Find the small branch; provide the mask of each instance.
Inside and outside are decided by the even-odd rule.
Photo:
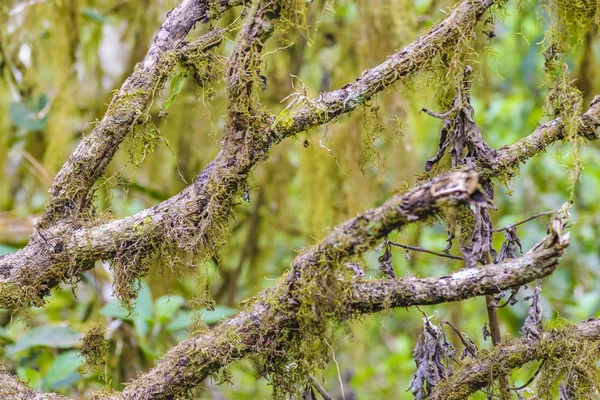
[[[468,37],[485,11],[495,4],[502,6],[503,2],[492,0],[464,0],[456,6],[447,18],[433,27],[428,32],[413,43],[393,54],[383,63],[369,70],[364,71],[362,75],[354,81],[337,90],[321,93],[318,98],[305,102],[303,106],[291,112],[290,116],[294,123],[289,126],[278,126],[276,130],[280,139],[328,122],[340,115],[351,111],[384,89],[388,88],[396,82],[416,73],[429,69],[435,56],[451,49],[458,48],[463,37]]]
[[[526,387],[533,382],[533,381],[537,376],[541,370],[546,360],[544,359],[540,364],[533,375],[528,379],[528,381],[521,385],[517,387],[510,387],[510,390],[517,391],[524,389]]]
[[[524,224],[541,216],[548,215],[554,215],[559,213],[561,212],[557,210],[553,210],[551,211],[541,212],[523,220],[513,224],[510,224],[502,228],[497,228],[492,230],[492,232],[501,232],[511,228],[514,227]]]
[[[227,62],[227,104],[229,123],[229,128],[232,134],[246,129],[250,124],[250,119],[255,118],[260,106],[259,98],[254,92],[255,85],[260,78],[261,53],[266,42],[274,32],[281,12],[281,8],[278,0],[255,1],[243,27],[237,37],[236,44]],[[256,132],[244,132],[248,134],[257,133],[261,128],[260,124],[252,130]]]
[[[473,349],[474,345],[473,344],[468,342],[464,337],[464,336],[451,322],[447,321],[441,321],[441,322],[446,324],[452,328],[461,341],[463,345],[471,355],[474,358],[478,357],[477,356],[476,350]]]
[[[402,248],[413,251],[421,252],[430,254],[435,255],[441,257],[457,260],[463,260],[463,258],[461,257],[448,254],[425,249],[421,247],[417,247],[413,246],[405,245],[391,241],[388,241],[388,243],[394,246]]]
[[[311,374],[309,374],[309,379],[310,379],[313,386],[322,397],[325,400],[333,400],[332,396],[328,393],[315,377]]]

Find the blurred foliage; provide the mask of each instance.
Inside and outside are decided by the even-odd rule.
[[[112,296],[110,264],[98,262],[73,291],[67,286],[54,290],[45,308],[11,316],[7,311],[0,312],[0,358],[33,388],[83,396],[102,387],[120,389],[126,381],[151,368],[161,355],[202,323],[210,325],[235,312],[240,302],[268,287],[287,269],[298,250],[319,241],[332,227],[411,185],[436,150],[440,122],[418,114],[422,107],[439,110],[442,88],[428,85],[429,75],[422,75],[408,86],[397,85],[337,122],[283,142],[252,175],[248,201],[238,206],[230,240],[210,264],[174,277],[156,261],[144,283],[133,312],[122,309]],[[52,178],[80,140],[103,114],[112,95],[143,56],[173,0],[57,0],[27,1],[3,0],[0,9],[0,217],[14,219],[41,214]],[[339,88],[419,36],[421,32],[446,15],[451,0],[314,0],[309,7],[306,32],[289,30],[269,41],[262,61],[268,87],[260,94],[266,108],[285,119],[286,96],[295,92],[312,98],[323,90]],[[572,243],[556,273],[544,281],[542,300],[547,320],[561,316],[577,322],[600,314],[600,232],[598,143],[586,143],[575,157],[570,144],[556,146],[522,166],[520,174],[506,187],[497,187],[493,225],[504,226],[538,212],[560,208],[574,192]],[[152,118],[163,139],[141,164],[131,162],[126,145],[120,150],[97,188],[97,209],[117,219],[135,213],[177,193],[201,171],[219,150],[224,117],[224,84],[218,81],[213,90],[198,89],[181,73],[171,80],[152,109]],[[548,87],[544,71],[544,37],[548,24],[547,10],[532,1],[512,1],[507,9],[477,28],[478,38],[468,58],[477,75],[473,87],[473,105],[486,142],[496,148],[515,142],[551,117],[543,112]],[[422,327],[422,314],[416,309],[391,310],[346,324],[333,344],[336,360],[318,378],[335,398],[353,393],[359,398],[412,398],[406,390],[415,366],[411,353]],[[590,27],[565,58],[570,75],[588,103],[600,87],[595,75],[600,47],[595,27]],[[206,389],[198,389],[198,398],[268,399],[271,389],[247,361],[230,366],[232,383],[217,387],[206,381]],[[479,347],[487,347],[480,333],[486,319],[485,302],[480,298],[458,303],[421,308],[435,322],[446,319],[471,336]],[[398,275],[442,276],[460,268],[462,263],[422,253],[411,253],[407,262],[401,249],[394,249],[393,263]],[[84,369],[79,351],[85,332],[101,326],[109,345],[104,368]],[[415,227],[391,236],[390,240],[440,251],[445,245],[445,226]],[[523,301],[499,310],[503,333],[517,336],[528,311]],[[541,218],[518,228],[524,250],[529,248],[545,234],[546,219]],[[216,305],[213,310],[194,310],[194,296],[206,282],[200,276],[208,275]],[[365,255],[367,277],[379,276],[375,251]],[[28,239],[0,242],[0,254],[16,251]],[[515,387],[528,380],[536,364],[514,372]],[[227,12],[218,25],[239,24],[240,9]],[[570,179],[578,156],[584,168],[579,180]],[[231,40],[222,46],[225,56],[233,49]],[[495,249],[500,249],[503,233],[494,237]],[[200,25],[192,37],[209,29]]]

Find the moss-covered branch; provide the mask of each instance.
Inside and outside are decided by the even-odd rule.
[[[92,198],[92,188],[96,181],[104,172],[123,140],[136,124],[143,124],[145,114],[154,97],[169,76],[177,60],[175,53],[184,46],[184,39],[197,22],[207,22],[220,11],[243,2],[238,0],[228,1],[219,1],[215,7],[208,1],[182,0],[175,8],[168,13],[165,21],[157,33],[145,57],[136,67],[133,73],[123,84],[111,102],[105,115],[90,134],[84,138],[56,176],[50,191],[50,198],[44,214],[37,224],[38,229],[43,229],[61,220],[73,221],[90,208]]]
[[[275,287],[261,294],[239,314],[221,323],[209,332],[184,341],[168,352],[160,363],[147,374],[132,382],[117,399],[169,398],[191,388],[208,376],[213,375],[232,361],[250,354],[261,354],[285,350],[278,347],[290,344],[285,340],[291,332],[299,333],[302,325],[301,302],[305,300],[296,296],[302,286],[312,279],[315,265],[322,271],[334,271],[341,262],[364,252],[393,229],[397,229],[411,222],[427,218],[441,207],[480,201],[477,176],[469,170],[449,174],[426,183],[401,196],[396,196],[380,207],[363,213],[336,228],[320,243],[297,257],[293,264],[293,271]],[[554,232],[523,258],[497,265],[485,266],[481,269],[458,272],[448,277],[424,279],[402,278],[392,281],[396,285],[385,283],[391,281],[355,281],[340,299],[335,299],[341,306],[328,317],[338,319],[349,318],[358,314],[376,312],[386,307],[428,304],[458,300],[486,293],[494,293],[548,275],[553,269],[568,243],[568,237]],[[316,308],[329,306],[321,302],[311,301],[311,306]],[[376,306],[369,308],[363,302],[374,300]],[[290,282],[294,282],[295,290],[289,290]],[[385,292],[377,288],[388,287]],[[432,293],[427,297],[426,290]]]
[[[463,40],[470,38],[474,29],[484,12],[494,5],[502,6],[506,1],[488,0],[466,0],[459,3],[447,18],[433,27],[425,34],[411,44],[393,54],[383,63],[371,69],[365,70],[359,78],[337,90],[321,93],[318,98],[311,100],[291,112],[289,116],[294,123],[278,126],[276,130],[279,137],[283,138],[328,122],[340,115],[351,111],[368,100],[381,91],[390,88],[396,81],[405,79],[413,74],[428,70],[438,55],[445,53],[453,53]]]
[[[58,394],[50,393],[40,393],[33,390],[28,387],[27,383],[14,376],[8,372],[6,370],[1,364],[0,367],[0,398],[18,400],[68,400],[68,398]]]
[[[265,43],[275,30],[276,25],[281,13],[281,7],[278,0],[256,1],[250,12],[246,22],[237,37],[236,44],[227,62],[227,105],[230,134],[234,135],[239,132],[240,136],[244,136],[244,132],[261,131],[261,124],[256,120],[260,104],[259,99],[254,90],[257,83],[264,84],[261,80],[260,69],[260,56]],[[251,127],[254,119],[255,127]]]
[[[297,333],[302,325],[299,303],[287,288],[287,281],[282,281],[278,286],[259,295],[257,299],[243,311],[223,322],[207,333],[186,340],[168,352],[158,365],[147,374],[130,383],[123,393],[115,397],[121,399],[168,398],[179,394],[217,372],[231,362],[251,354],[261,354],[287,350],[279,346],[291,345],[284,339],[292,332]],[[421,279],[408,277],[392,280],[354,281],[344,298],[337,299],[342,305],[337,313],[329,316],[336,319],[350,318],[359,314],[376,312],[386,308],[433,304],[459,300],[487,293],[494,293],[544,277],[553,271],[568,242],[568,237],[553,231],[548,237],[522,258],[505,262],[457,272],[446,277]],[[326,253],[331,256],[319,264],[322,269],[334,269],[338,260],[343,260],[348,256],[347,249],[335,247],[335,241],[344,237],[359,245],[356,252],[360,253],[368,248],[361,241],[371,242],[373,237],[380,237],[385,234],[379,230],[371,231],[372,224],[359,222],[373,220],[374,215],[380,216],[382,221],[401,221],[389,223],[391,227],[404,225],[400,204],[408,204],[396,199],[377,209],[371,210],[338,227],[321,243],[297,258],[294,263],[296,269],[309,270],[314,266],[314,258],[306,255]],[[420,219],[432,214],[440,204],[436,201],[421,209]],[[310,304],[317,309],[324,305],[316,301]],[[295,283],[300,286],[304,283],[302,278]],[[410,202],[410,196],[402,198]],[[396,206],[389,206],[395,200]],[[394,209],[398,215],[392,215]]]
[[[467,398],[469,394],[473,393],[483,388],[496,377],[502,376],[513,370],[521,367],[526,363],[536,360],[551,360],[561,362],[561,357],[565,365],[572,367],[570,359],[574,354],[576,358],[575,364],[579,362],[584,358],[597,356],[598,343],[600,342],[600,319],[592,319],[577,325],[558,328],[543,332],[539,340],[532,340],[525,337],[515,340],[510,340],[493,349],[481,352],[477,358],[469,361],[446,380],[442,381],[435,389],[431,396],[431,400],[461,400]],[[587,345],[596,350],[596,354],[585,353]],[[589,398],[596,398],[598,392],[594,392]],[[595,368],[597,360],[592,360]],[[570,353],[571,357],[567,357]]]
[[[262,293],[240,313],[226,320],[209,331],[186,340],[169,351],[155,368],[129,384],[122,393],[113,395],[111,399],[163,399],[176,397],[195,387],[207,377],[217,373],[231,362],[250,354],[275,354],[289,346],[288,334],[300,335],[296,340],[302,340],[302,302],[312,300],[296,296],[313,279],[315,271],[335,273],[341,262],[366,251],[390,232],[412,222],[428,218],[444,207],[454,207],[461,203],[480,203],[486,201],[479,189],[478,175],[469,170],[446,174],[416,187],[402,196],[395,196],[379,207],[365,212],[337,227],[320,243],[297,257],[293,264],[293,271],[275,287]],[[347,288],[337,300],[339,307],[327,315],[330,319],[348,319],[360,314],[376,312],[388,307],[417,305],[453,301],[488,293],[494,293],[541,278],[551,273],[568,243],[568,236],[553,232],[522,258],[476,269],[463,270],[446,277],[421,279],[410,277],[388,280],[365,281],[345,278],[344,284]],[[330,305],[312,301],[310,307],[326,307]]]
[[[508,171],[516,169],[519,164],[536,155],[545,151],[547,147],[558,141],[567,139],[566,130],[562,118],[556,118],[539,126],[532,134],[523,138],[511,145],[500,148],[497,152],[497,157],[489,167],[494,174],[503,174]],[[595,96],[588,110],[579,116],[577,130],[578,135],[588,140],[595,140],[599,138],[597,130],[600,125],[600,96]]]
[[[419,305],[426,305],[457,301],[476,296],[499,293],[498,286],[504,289],[522,286],[534,280],[545,277],[553,273],[556,268],[561,257],[569,243],[569,237],[559,232],[553,231],[530,251],[522,257],[497,264],[493,264],[480,268],[467,268],[453,274],[439,278],[424,278],[408,277],[392,280],[379,280],[357,283],[352,286],[351,308],[362,313],[376,312],[389,307],[405,307]]]
[[[194,183],[175,196],[156,206],[129,217],[95,226],[84,226],[77,223],[53,224],[49,226],[46,222],[68,214],[76,217],[89,201],[89,186],[102,172],[135,119],[130,108],[132,100],[136,109],[143,110],[149,99],[147,91],[132,87],[137,80],[131,77],[117,96],[104,119],[80,145],[57,178],[49,208],[27,247],[16,253],[0,258],[0,306],[10,308],[43,304],[43,297],[58,283],[72,279],[82,272],[91,268],[96,260],[114,260],[128,275],[117,274],[119,288],[125,288],[145,273],[147,266],[144,262],[157,250],[166,246],[175,251],[184,250],[207,256],[220,246],[226,235],[234,202],[246,184],[249,173],[257,164],[265,160],[271,147],[282,139],[281,133],[292,134],[271,129],[269,118],[261,124],[253,125],[253,131],[226,135],[222,150],[197,178]],[[431,67],[422,57],[427,50],[440,51],[451,35],[455,40],[470,31],[482,12],[495,2],[466,0],[459,4],[452,14],[413,44],[404,49],[348,87],[359,88],[366,84],[366,93],[381,92],[390,82],[387,78],[400,72],[404,75]],[[163,43],[149,53],[150,61],[140,63],[147,71],[135,70],[133,77],[142,74],[138,83],[158,82],[162,70],[156,64],[167,52],[163,38],[154,43]],[[166,27],[182,18],[186,21],[201,11],[177,10],[170,14]],[[218,2],[221,8],[241,3],[240,1]],[[126,99],[128,103],[124,110],[117,110],[120,99]],[[180,44],[181,38],[168,41],[172,47]],[[336,112],[334,107],[324,113],[333,116]],[[163,37],[166,33],[164,26],[156,37]],[[343,89],[336,95],[322,97],[332,99],[348,89]],[[177,7],[193,7],[188,1]],[[295,127],[303,130],[310,125],[302,124]],[[373,80],[365,77],[386,77]],[[73,192],[78,200],[74,202],[72,198]],[[132,295],[122,294],[125,299]]]

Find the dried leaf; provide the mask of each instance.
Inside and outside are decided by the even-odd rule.
[[[488,164],[492,162],[496,156],[496,151],[488,145],[483,139],[480,129],[473,119],[474,111],[470,103],[470,97],[471,83],[470,76],[472,72],[471,67],[467,66],[464,73],[461,88],[457,89],[452,109],[445,113],[436,113],[427,109],[421,110],[433,117],[444,120],[444,124],[441,130],[438,145],[438,149],[435,156],[427,161],[425,165],[426,171],[430,171],[433,166],[442,158],[449,146],[453,169],[462,165],[470,165],[477,161]]]
[[[508,226],[506,229],[505,238],[500,251],[494,258],[494,263],[499,263],[507,259],[512,259],[517,258],[517,249],[522,253],[523,252],[522,247],[517,231],[516,227],[512,226]]]
[[[526,297],[525,300],[532,300],[529,308],[528,313],[523,326],[522,331],[525,337],[531,340],[535,340],[539,338],[540,334],[539,330],[542,328],[543,310],[539,296],[541,289],[538,287],[536,287],[533,295]]]
[[[432,325],[427,317],[423,319],[424,323],[423,330],[419,337],[417,344],[413,352],[417,369],[411,380],[408,390],[411,390],[416,400],[426,399],[442,378],[447,377],[447,366],[444,365],[444,361],[452,352],[454,348],[450,346],[446,340],[442,328]],[[443,346],[443,342],[447,343]]]
[[[395,271],[393,267],[392,258],[391,246],[386,240],[385,245],[385,251],[383,255],[379,257],[379,268],[387,277],[392,279],[397,277]]]
[[[463,333],[464,338],[467,344],[463,350],[460,357],[460,361],[468,357],[470,358],[474,358],[476,357],[478,353],[478,349],[474,342],[468,336]]]
[[[485,341],[487,341],[487,338],[492,336],[490,331],[488,327],[488,323],[486,322],[485,322],[482,328],[482,333],[484,342]]]

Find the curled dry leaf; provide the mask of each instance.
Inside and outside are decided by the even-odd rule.
[[[474,111],[470,103],[471,80],[472,68],[467,66],[464,72],[461,88],[457,88],[453,106],[449,111],[439,114],[424,108],[422,111],[435,118],[443,120],[444,124],[441,130],[438,150],[435,156],[426,162],[425,168],[428,172],[444,155],[449,146],[453,169],[462,165],[470,165],[477,161],[491,163],[496,156],[496,151],[483,140],[480,129],[473,119]]]
[[[413,351],[413,354],[417,368],[411,380],[408,390],[411,390],[416,400],[426,399],[431,393],[442,378],[446,377],[450,367],[447,359],[454,356],[455,351],[453,346],[443,345],[442,343],[449,343],[445,340],[445,336],[441,327],[432,325],[426,316],[423,320],[423,330],[418,339],[417,344]]]
[[[397,277],[393,267],[392,258],[391,245],[386,241],[384,244],[385,250],[383,255],[379,257],[378,262],[379,260],[379,268],[387,277],[392,279]]]
[[[516,226],[507,226],[505,233],[505,239],[502,245],[499,253],[493,252],[494,260],[495,263],[500,263],[506,259],[510,259],[517,258],[517,249],[522,253],[523,252],[521,243],[518,234]]]
[[[543,310],[539,296],[541,289],[538,287],[536,287],[533,295],[526,297],[525,300],[531,300],[531,304],[529,308],[528,314],[523,325],[522,330],[524,336],[529,339],[534,340],[538,339],[540,335],[539,331],[542,327],[543,314]]]

